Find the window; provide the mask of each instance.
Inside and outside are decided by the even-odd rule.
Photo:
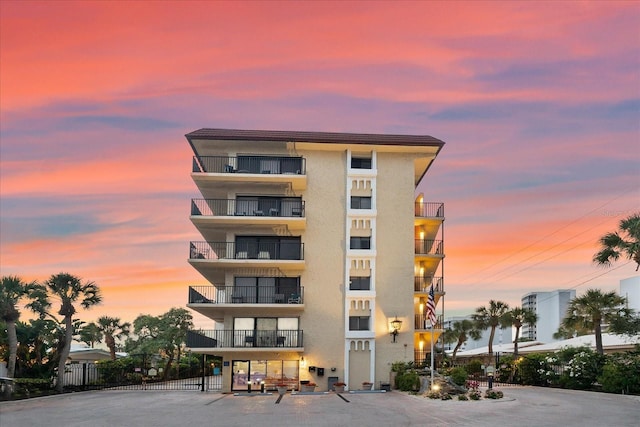
[[[301,251],[302,246],[300,237],[253,236],[236,236],[236,258],[263,259],[279,259],[298,260],[303,259]]]
[[[370,290],[370,277],[357,277],[354,276],[350,277],[350,284],[349,289],[352,290]]]
[[[371,197],[364,197],[352,196],[351,199],[351,208],[354,209],[371,209]]]
[[[370,242],[371,238],[369,236],[367,237],[351,237],[350,240],[350,249],[371,249],[371,245]]]
[[[369,158],[363,157],[352,157],[351,160],[351,168],[354,169],[372,169],[372,161],[370,157]]]
[[[357,330],[364,331],[369,330],[369,316],[349,316],[349,330],[352,331],[359,331]]]

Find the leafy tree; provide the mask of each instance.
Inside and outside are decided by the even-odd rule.
[[[515,327],[514,351],[513,354],[516,359],[518,355],[518,346],[520,330],[523,325],[527,324],[531,325],[537,323],[538,317],[536,313],[529,309],[520,307],[515,307],[509,311],[505,315],[505,322]]]
[[[595,335],[596,343],[596,350],[600,355],[604,354],[602,342],[602,324],[611,322],[620,317],[624,316],[625,308],[626,298],[620,296],[614,291],[604,293],[597,289],[588,289],[585,294],[580,297],[574,298],[569,304],[568,309],[560,327],[566,330],[575,330],[579,329],[593,331]]]
[[[640,267],[640,213],[636,213],[620,221],[619,226],[619,231],[611,232],[606,234],[600,238],[601,249],[593,256],[593,261],[597,264],[609,267],[613,261],[617,261],[622,256],[637,263],[636,272]]]
[[[98,323],[97,327],[101,334],[104,334],[105,342],[110,351],[111,360],[116,360],[116,339],[121,339],[129,336],[130,332],[131,324],[127,322],[122,322],[118,317],[101,316],[103,317],[98,318]]]
[[[95,322],[91,322],[85,325],[80,328],[79,333],[80,341],[86,344],[91,348],[94,348],[95,344],[101,342],[104,336],[104,335],[99,326]]]
[[[26,283],[17,276],[3,276],[0,282],[0,319],[4,321],[6,326],[9,351],[7,375],[14,378],[16,362],[18,342],[16,332],[16,323],[21,315],[16,305],[22,300],[30,300],[26,307],[36,312],[41,311],[46,305],[46,293],[43,287],[35,282]]]
[[[193,328],[192,316],[188,310],[180,308],[174,308],[159,316],[141,315],[136,318],[133,323],[135,335],[139,336],[137,340],[127,340],[126,344],[126,348],[129,353],[135,353],[158,354],[166,358],[166,365],[163,371],[163,379],[167,378],[174,360],[179,360],[182,347],[186,339],[186,335],[187,331]]]
[[[633,336],[634,335],[640,334],[640,314],[637,314],[633,309],[622,308],[620,316],[616,316],[609,324],[609,331],[616,334],[627,335]]]
[[[490,335],[488,345],[489,358],[491,358],[493,354],[493,342],[495,335],[496,328],[499,326],[505,326],[509,325],[508,319],[506,317],[509,307],[507,303],[500,301],[490,300],[488,307],[481,306],[476,309],[476,313],[472,317],[478,329],[482,330],[490,328]]]
[[[480,339],[482,332],[478,329],[473,321],[466,319],[454,322],[451,329],[445,331],[443,339],[447,342],[457,342],[452,354],[452,361],[455,361],[457,352],[464,343],[470,338],[474,340]]]
[[[59,273],[50,277],[45,283],[46,288],[52,296],[59,299],[60,307],[58,314],[63,316],[65,334],[63,345],[59,356],[56,388],[59,392],[63,392],[64,380],[65,364],[69,354],[71,342],[73,338],[74,331],[73,324],[73,316],[76,312],[75,303],[79,302],[82,307],[86,309],[100,303],[102,299],[100,293],[99,288],[94,282],[88,281],[83,282],[77,277],[67,273]]]

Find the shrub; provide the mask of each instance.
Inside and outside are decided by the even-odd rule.
[[[470,399],[466,396],[468,395],[463,394],[459,394],[457,398],[460,401],[467,401]]]
[[[469,399],[474,400],[480,400],[481,396],[481,392],[478,390],[473,390],[469,392]]]
[[[18,398],[31,397],[49,394],[49,393],[53,392],[53,385],[51,379],[33,378],[14,378],[14,387],[13,398]]]
[[[482,367],[483,363],[479,360],[476,359],[472,360],[468,363],[467,364],[465,368],[468,374],[471,375],[479,374],[483,372]]]
[[[504,397],[502,396],[504,396],[502,391],[494,390],[486,390],[484,397],[488,399],[499,399]]]
[[[452,396],[448,393],[441,393],[441,400],[451,400],[452,398]]]
[[[397,386],[399,390],[404,391],[415,391],[420,389],[420,379],[418,373],[414,371],[405,371],[407,372],[398,373],[396,380]]]
[[[554,373],[546,354],[531,354],[520,359],[517,364],[519,377],[522,384],[527,385],[545,386],[550,384]]]
[[[431,399],[440,399],[440,392],[431,390],[427,393],[427,397]]]
[[[565,367],[564,371],[560,379],[560,384],[564,387],[575,389],[589,389],[595,383],[604,363],[605,357],[588,348],[584,348],[579,352],[574,354]]]
[[[468,375],[466,370],[462,367],[456,367],[451,369],[450,374],[451,380],[457,385],[464,385],[467,379]]]
[[[602,391],[613,393],[634,394],[640,394],[640,375],[637,374],[640,372],[640,353],[631,352],[629,353],[611,355],[602,369],[602,374],[598,377],[598,381],[602,386]]]

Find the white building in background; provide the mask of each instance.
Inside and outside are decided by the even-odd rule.
[[[556,290],[548,292],[534,292],[524,295],[521,300],[522,308],[527,308],[533,310],[538,316],[537,324],[533,325],[523,325],[521,335],[521,339],[549,343],[559,340],[553,338],[554,333],[556,333],[566,313],[570,301],[576,297],[576,290]]]
[[[488,328],[483,331],[480,339],[476,340],[468,339],[461,347],[459,351],[466,350],[471,350],[488,346],[490,334],[490,328]],[[507,344],[513,342],[513,331],[511,327],[505,328],[496,328],[493,344],[494,347],[503,344]],[[467,320],[473,320],[473,315],[469,315],[465,316],[453,316],[446,319],[443,323],[443,329],[446,330],[453,329],[453,325],[456,321]],[[458,342],[454,342],[452,343],[445,343],[444,348],[446,351],[453,350]]]
[[[623,297],[627,298],[628,308],[635,310],[636,312],[640,312],[640,275],[628,278],[620,281],[619,294]]]

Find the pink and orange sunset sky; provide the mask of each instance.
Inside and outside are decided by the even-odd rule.
[[[470,2],[348,2],[96,1],[0,1],[0,6],[1,205],[0,273],[38,281],[63,271],[97,282],[103,292],[104,304],[78,314],[86,322],[107,314],[131,321],[140,314],[159,314],[186,305],[188,286],[206,283],[188,263],[188,241],[200,239],[188,216],[190,199],[199,195],[189,175],[192,155],[183,134],[204,127],[433,135],[447,143],[420,186],[427,200],[445,202],[445,314],[465,315],[494,298],[516,305],[524,293],[573,287],[579,294],[588,288],[617,289],[620,279],[636,275],[635,266],[623,259],[608,270],[591,264],[599,236],[615,229],[622,218],[640,210],[640,1]],[[207,320],[195,315],[196,326],[211,327]]]

